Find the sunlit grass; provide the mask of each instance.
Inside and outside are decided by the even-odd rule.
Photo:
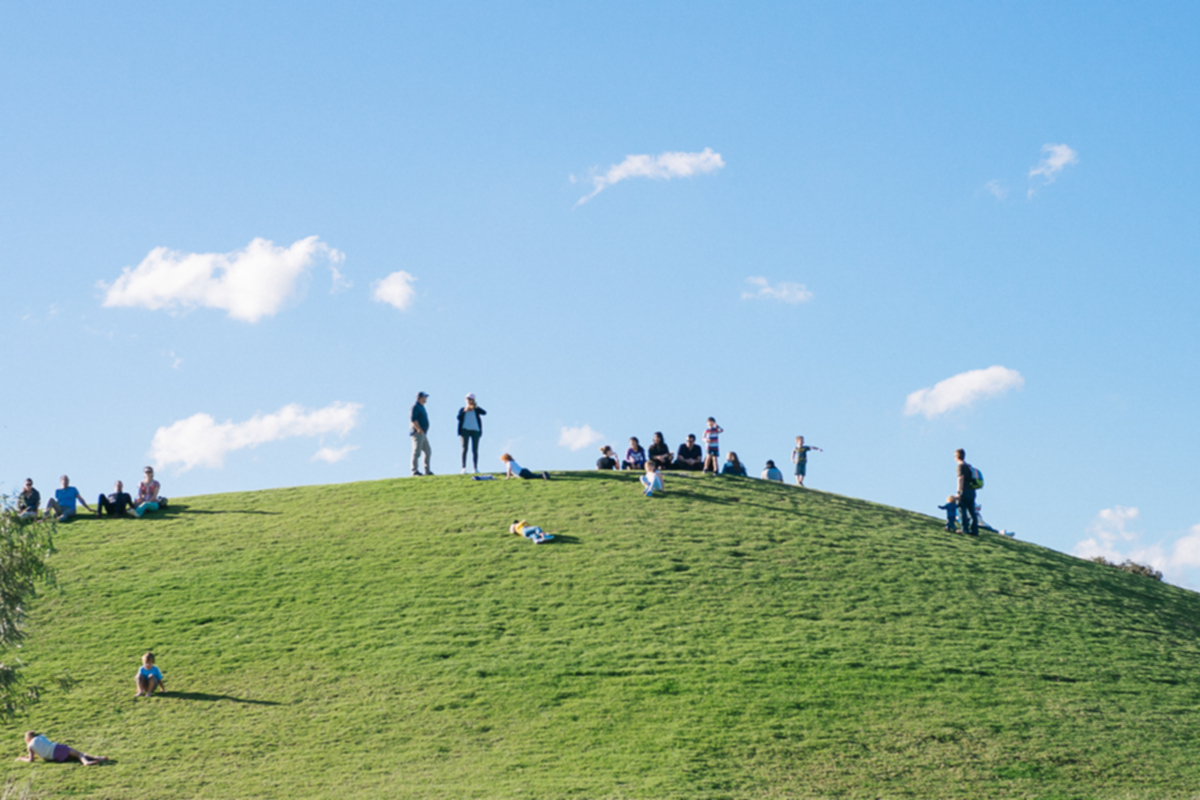
[[[62,591],[39,602],[23,655],[29,678],[51,686],[40,705],[3,729],[15,758],[27,727],[116,761],[111,766],[10,765],[8,777],[34,777],[35,795],[147,798],[320,797],[1192,797],[1200,783],[1194,744],[1200,708],[1200,595],[987,533],[977,541],[944,533],[939,520],[845,498],[752,480],[668,475],[666,497],[644,499],[631,475],[571,472],[550,481],[484,481],[439,477],[182,499],[156,521],[79,519],[61,528],[56,559]],[[155,650],[171,695],[135,700],[134,673],[144,650]],[[518,515],[560,536],[556,544],[535,546],[506,531]]]

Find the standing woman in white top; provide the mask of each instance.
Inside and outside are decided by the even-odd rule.
[[[471,446],[474,468],[474,472],[478,474],[478,453],[479,443],[482,433],[482,416],[486,415],[486,411],[477,405],[475,395],[471,393],[466,395],[466,406],[460,409],[457,416],[458,424],[458,434],[462,441],[462,474],[466,474],[466,465],[468,445]]]

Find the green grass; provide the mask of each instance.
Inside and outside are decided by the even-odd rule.
[[[59,529],[59,590],[37,601],[23,657],[29,679],[49,687],[41,703],[2,730],[13,758],[23,751],[20,733],[28,727],[117,762],[103,767],[9,764],[6,778],[33,777],[38,797],[172,798],[307,797],[551,798],[1016,797],[1063,798],[1196,797],[1200,782],[1195,744],[1200,722],[1200,595],[986,532],[977,540],[946,534],[934,518],[837,496],[751,480],[668,475],[666,497],[642,498],[631,475],[569,472],[551,481],[474,482],[456,476],[183,498],[163,518],[142,521],[81,518]],[[135,701],[133,677],[145,649],[155,649],[172,695]],[[517,515],[561,535],[557,544],[535,546],[505,531]]]

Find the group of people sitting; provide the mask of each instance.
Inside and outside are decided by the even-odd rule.
[[[638,437],[630,437],[630,445],[623,459],[618,460],[618,456],[611,446],[605,445],[600,448],[601,456],[597,463],[597,468],[603,470],[643,470],[647,462],[652,462],[661,470],[675,470],[698,471],[705,469],[705,457],[701,445],[697,444],[695,434],[689,434],[685,443],[681,444],[674,454],[665,442],[661,432],[655,432],[648,451],[641,446]],[[729,458],[740,466],[735,453],[730,453]],[[745,475],[744,466],[739,474]]]
[[[161,485],[154,477],[154,468],[147,466],[144,470],[144,480],[140,482],[136,499],[126,492],[121,481],[116,481],[113,493],[99,495],[95,509],[88,505],[77,488],[70,485],[69,477],[64,475],[60,477],[61,486],[45,504],[45,518],[56,518],[60,522],[66,522],[76,515],[78,504],[98,516],[106,513],[110,516],[130,516],[141,517],[149,511],[155,511],[167,505],[167,498],[160,496]],[[27,477],[22,491],[17,495],[17,513],[20,518],[28,520],[37,519],[41,514],[41,497],[32,480]]]

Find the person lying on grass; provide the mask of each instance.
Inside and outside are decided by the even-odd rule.
[[[525,520],[515,520],[510,527],[510,533],[512,533],[523,536],[536,544],[544,543],[553,539],[553,535],[547,534],[539,526],[528,526]]]
[[[165,694],[164,680],[160,670],[155,665],[155,655],[151,652],[146,652],[142,658],[142,665],[139,669],[136,678],[137,692],[134,697],[149,696],[157,689]]]
[[[33,762],[35,755],[48,762],[66,762],[70,760],[77,760],[86,765],[94,765],[110,760],[105,757],[88,755],[66,745],[52,742],[48,738],[33,731],[27,731],[24,736],[27,749],[26,756],[17,757],[17,761]]]
[[[660,493],[664,491],[664,486],[662,477],[658,470],[658,465],[653,461],[647,461],[645,465],[645,474],[640,477],[640,482],[643,487],[643,494],[647,497],[651,497],[656,491]]]
[[[502,462],[506,464],[506,480],[510,478],[517,477],[524,479],[542,478],[546,480],[550,480],[549,472],[543,472],[539,475],[534,473],[526,468],[522,468],[508,453],[504,453],[501,457]]]

